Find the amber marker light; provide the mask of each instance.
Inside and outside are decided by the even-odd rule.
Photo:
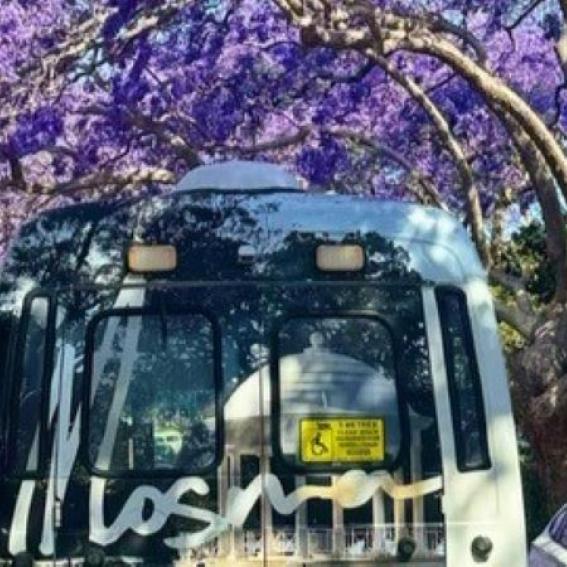
[[[128,268],[130,272],[138,273],[159,272],[166,272],[173,271],[177,266],[177,252],[175,246],[171,245],[154,245],[134,244],[129,247],[127,258]]]
[[[319,245],[316,250],[316,264],[318,269],[326,272],[359,271],[363,269],[365,261],[364,248],[359,245]]]

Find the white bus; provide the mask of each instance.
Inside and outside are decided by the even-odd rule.
[[[0,278],[1,467],[0,490],[0,563],[7,565],[197,565],[202,566],[384,565],[525,567],[526,545],[517,447],[504,364],[486,275],[461,223],[436,209],[363,197],[301,192],[294,178],[273,165],[233,162],[196,168],[170,194],[114,203],[83,204],[42,213],[24,226],[10,248]]]

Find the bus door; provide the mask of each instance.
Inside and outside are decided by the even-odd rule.
[[[270,445],[265,454],[264,498],[272,504],[264,516],[267,563],[296,562],[352,562],[373,561],[394,566],[414,559],[432,565],[444,565],[444,525],[440,508],[441,466],[433,389],[420,290],[416,287],[380,287],[365,283],[326,282],[270,286],[263,298],[264,325],[270,351]]]
[[[55,487],[52,502],[57,557],[85,557],[88,565],[102,565],[104,561],[127,561],[147,565],[207,564],[222,557],[252,557],[263,560],[262,513],[259,508],[264,444],[259,369],[266,361],[259,293],[251,286],[211,284],[164,288],[158,286],[125,288],[116,295],[105,297],[98,292],[77,292],[64,298],[59,326],[54,395],[58,401],[58,426],[55,446]],[[242,503],[241,488],[252,484],[258,494]],[[79,296],[83,306],[72,309]],[[230,508],[234,496],[241,504]]]

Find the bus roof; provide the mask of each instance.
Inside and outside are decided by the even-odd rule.
[[[237,160],[223,162],[199,166],[192,170],[183,177],[176,186],[174,191],[180,191],[212,189],[223,191],[262,190],[268,188],[274,188],[292,190],[300,190],[298,179],[282,168],[274,164]]]
[[[385,242],[376,244],[372,259],[379,263],[385,255],[400,261],[402,252],[407,255],[406,269],[418,273],[421,279],[449,283],[458,283],[486,276],[470,237],[458,220],[437,209],[405,203],[386,202],[366,197],[290,192],[264,192],[241,194],[180,191],[172,194],[118,203],[85,204],[43,212],[24,226],[14,241],[3,269],[13,274],[24,273],[35,282],[48,264],[62,275],[48,279],[70,284],[75,280],[71,270],[82,270],[81,282],[94,283],[96,273],[104,268],[118,270],[124,263],[125,254],[131,242],[143,242],[173,244],[182,249],[198,247],[196,241],[217,239],[235,244],[251,244],[262,257],[278,255],[295,238],[310,236],[314,242],[379,238]],[[210,264],[224,262],[220,252],[215,257],[209,256]],[[294,271],[295,279],[307,276],[300,271]],[[281,272],[281,280],[292,275]],[[199,277],[207,279],[203,271]],[[208,255],[204,248],[201,255]]]
[[[399,281],[407,279],[457,284],[486,276],[474,247],[466,231],[457,219],[438,209],[407,203],[381,201],[374,198],[348,195],[318,194],[278,187],[246,192],[213,189],[179,190],[169,194],[113,203],[82,204],[43,212],[24,226],[10,248],[2,273],[3,287],[18,287],[14,280],[26,280],[26,287],[60,287],[78,283],[119,285],[126,275],[124,258],[131,242],[174,244],[181,256],[179,273],[163,274],[159,279],[182,281],[186,279],[257,279],[272,280],[325,279],[319,273],[311,272],[314,246],[323,242],[361,242],[366,248],[368,269],[359,279]],[[258,255],[256,266],[244,269],[233,257],[241,244],[251,245]]]

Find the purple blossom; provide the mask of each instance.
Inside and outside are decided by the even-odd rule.
[[[306,147],[301,151],[297,157],[296,164],[299,172],[312,183],[316,185],[323,186],[332,182],[336,174],[345,170],[348,166],[349,162],[345,147],[330,136],[322,136],[320,143],[316,146]]]
[[[149,84],[146,80],[133,78],[129,76],[126,78],[117,75],[113,78],[112,85],[112,94],[116,103],[120,105],[125,105],[134,104],[142,100],[147,95],[150,90]]]
[[[136,0],[110,0],[109,5],[117,7],[119,9],[110,15],[105,22],[102,32],[104,38],[108,41],[112,40],[120,31],[122,27],[126,25],[135,11],[138,1]]]
[[[293,42],[286,41],[286,42],[276,44],[272,49],[271,52],[272,57],[288,71],[290,71],[298,65],[300,61],[300,53],[301,49],[300,46]]]
[[[27,113],[20,116],[17,121],[17,125],[15,131],[9,137],[9,145],[16,156],[21,157],[35,153],[48,146],[54,145],[63,129],[63,120],[60,114],[52,107],[41,107],[32,113]]]
[[[262,158],[283,162],[317,185],[346,183],[374,189],[377,195],[404,198],[405,173],[397,164],[326,136],[318,138],[318,127],[349,127],[395,149],[429,176],[444,198],[458,211],[464,206],[456,187],[460,180],[426,112],[397,85],[376,68],[361,81],[340,80],[364,65],[363,57],[348,52],[300,47],[298,34],[271,2],[216,0],[190,3],[157,30],[124,46],[119,34],[142,10],[160,5],[158,0],[110,0],[101,3],[111,9],[99,39],[106,44],[99,55],[109,57],[94,75],[80,76],[93,53],[88,53],[60,67],[62,91],[56,103],[43,90],[33,103],[16,94],[25,68],[62,42],[88,17],[87,3],[62,0],[44,0],[40,11],[36,0],[13,0],[0,10],[0,31],[4,42],[0,51],[0,99],[9,116],[1,124],[3,152],[26,157],[26,177],[34,183],[49,174],[58,181],[93,171],[111,155],[124,155],[115,164],[117,171],[145,166],[168,167],[175,175],[188,166],[167,142],[132,125],[126,117],[130,108],[143,113],[192,145],[205,161],[239,154],[238,148],[288,136],[304,125],[314,129],[313,135],[294,145],[262,154]],[[549,6],[524,22],[514,33],[514,45],[501,26],[514,18],[515,0],[468,0],[468,26],[486,46],[490,66],[548,119],[554,108],[554,94],[563,77],[553,48],[561,19],[559,10]],[[473,167],[487,208],[503,185],[517,187],[526,181],[511,164],[515,158],[506,134],[487,108],[484,100],[462,80],[447,81],[447,68],[431,57],[411,56],[401,52],[391,58],[397,67],[414,78],[430,91],[468,155],[475,156]],[[36,152],[57,143],[68,144],[78,158],[52,156],[51,165],[31,158]],[[437,0],[427,5],[449,14],[458,24],[463,16],[464,0]],[[410,13],[417,5],[411,0],[378,0],[376,4]],[[566,107],[561,96],[559,124],[567,129]],[[0,161],[0,173],[10,168]],[[98,109],[93,116],[85,112],[93,108]]]
[[[209,135],[211,139],[217,142],[221,142],[227,139],[234,130],[241,117],[238,98],[231,90],[220,88],[214,91],[209,95],[199,99],[193,106],[192,110],[200,131]]]

